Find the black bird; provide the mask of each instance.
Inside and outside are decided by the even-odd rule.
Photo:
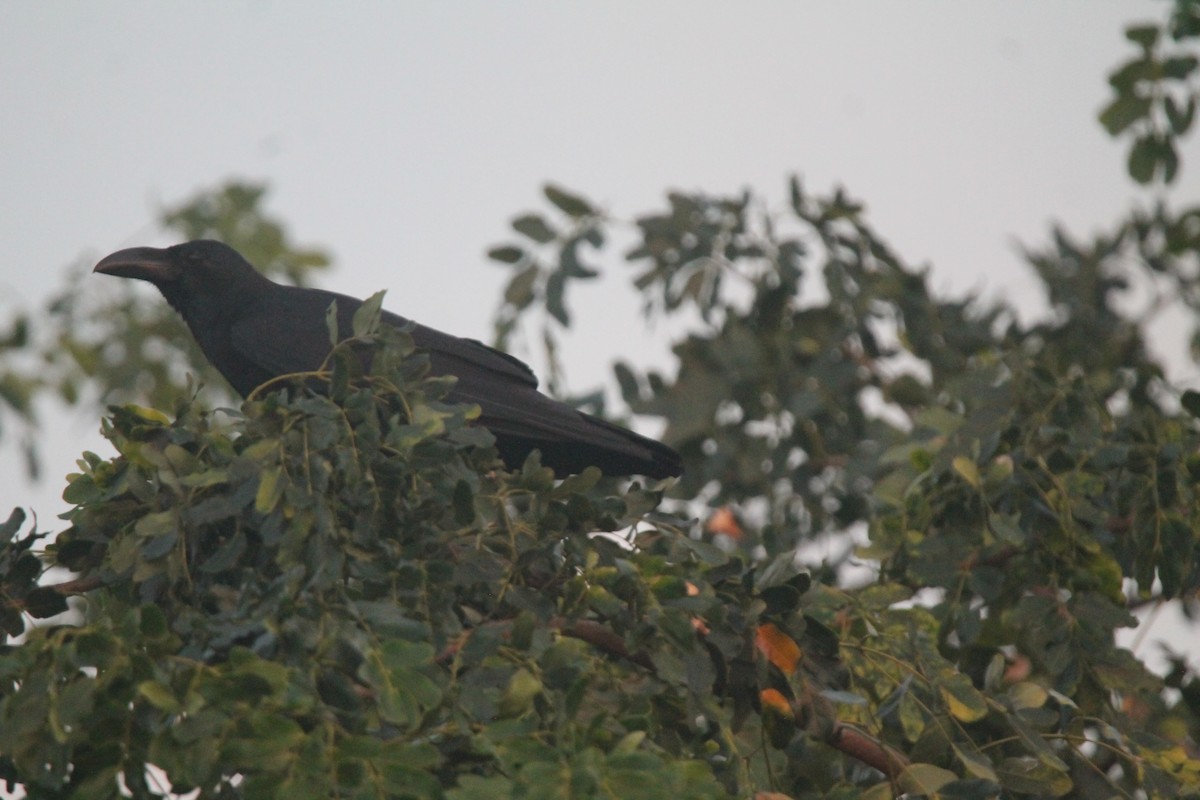
[[[319,369],[331,349],[325,314],[332,301],[337,301],[339,331],[349,334],[353,315],[363,301],[327,291],[280,285],[263,276],[234,249],[217,241],[197,240],[162,249],[142,247],[121,250],[101,260],[93,271],[153,283],[183,318],[209,361],[244,398],[266,381],[282,375]],[[543,463],[561,474],[578,472],[593,464],[609,475],[639,474],[659,478],[681,474],[680,456],[666,445],[579,411],[537,392],[537,378],[524,362],[475,340],[460,338],[415,323],[410,333],[416,345],[429,353],[433,375],[453,375],[458,379],[448,398],[451,402],[476,403],[483,409],[480,422],[494,434],[501,457],[510,468],[518,468],[533,449],[540,449]],[[397,327],[408,323],[407,319],[384,311],[382,320]]]

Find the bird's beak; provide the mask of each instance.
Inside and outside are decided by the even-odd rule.
[[[179,277],[181,270],[170,258],[167,250],[149,247],[137,247],[118,251],[102,259],[94,268],[93,272],[121,277],[145,280],[155,284],[172,281]]]

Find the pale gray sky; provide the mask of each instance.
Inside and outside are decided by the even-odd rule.
[[[933,262],[939,284],[958,289],[991,288],[1012,293],[1030,285],[1012,254],[1011,240],[1039,241],[1052,217],[1084,232],[1120,214],[1132,192],[1122,173],[1120,149],[1097,126],[1094,115],[1107,96],[1104,75],[1129,50],[1119,31],[1130,19],[1161,17],[1160,2],[956,3],[468,2],[347,3],[165,3],[116,1],[90,5],[62,2],[6,4],[0,29],[0,171],[5,189],[0,216],[0,283],[6,295],[31,300],[55,284],[60,266],[82,252],[100,254],[141,240],[156,203],[172,203],[229,175],[265,178],[273,184],[272,205],[303,239],[329,245],[339,258],[336,287],[360,294],[387,287],[398,310],[476,336],[502,274],[483,265],[483,248],[504,235],[506,218],[536,201],[538,184],[549,178],[579,189],[624,215],[652,207],[668,187],[734,191],[748,185],[781,197],[785,175],[798,171],[815,190],[841,182],[868,202],[875,225],[911,260]],[[463,281],[478,287],[479,298],[461,298]]]
[[[1162,19],[1165,3],[1146,0],[911,2],[483,2],[108,2],[7,2],[0,13],[0,310],[37,301],[59,283],[64,264],[146,241],[154,210],[235,175],[271,182],[270,204],[301,241],[330,247],[338,261],[325,286],[361,296],[386,287],[388,308],[454,333],[484,338],[504,272],[484,260],[484,249],[506,236],[507,219],[537,202],[539,185],[549,179],[577,189],[624,217],[655,208],[670,187],[732,193],[749,186],[782,200],[786,175],[798,172],[813,191],[843,184],[867,203],[874,226],[911,262],[932,264],[934,285],[949,292],[986,291],[1036,308],[1039,299],[1013,243],[1042,244],[1052,219],[1081,235],[1108,225],[1141,196],[1123,174],[1124,145],[1112,142],[1094,120],[1107,95],[1106,73],[1132,50],[1120,33],[1129,21]],[[596,386],[619,351],[635,362],[661,359],[667,342],[652,340],[633,318],[637,302],[615,280],[576,299],[578,331],[565,354],[573,390]],[[32,502],[46,521],[62,508],[56,476],[68,471],[81,447],[100,448],[91,419],[52,430],[43,485],[26,487],[10,450],[2,451],[0,509]],[[1186,153],[1181,199],[1200,197],[1200,153]]]

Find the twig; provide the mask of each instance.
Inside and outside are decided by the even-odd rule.
[[[103,585],[103,580],[98,576],[93,575],[43,587],[51,589],[64,596],[72,596],[79,595],[100,587]]]
[[[909,760],[902,754],[854,727],[836,720],[825,742],[835,749],[885,774],[889,779],[893,779],[909,765]]]

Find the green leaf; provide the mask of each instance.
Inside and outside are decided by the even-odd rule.
[[[354,337],[361,337],[376,334],[379,330],[383,301],[386,291],[379,291],[369,296],[355,312],[352,319],[352,329]]]
[[[1032,757],[1010,757],[1003,760],[996,768],[996,772],[1002,785],[1011,792],[1024,795],[1041,797],[1048,796],[1055,797],[1067,794],[1074,786],[1069,774]]]
[[[630,367],[624,361],[618,361],[613,364],[613,370],[622,394],[622,399],[628,404],[632,405],[640,400],[641,392],[637,379]]]
[[[9,566],[7,572],[4,576],[5,582],[12,586],[18,587],[34,583],[43,572],[43,564],[37,556],[29,552],[25,552],[18,556]]]
[[[192,488],[205,488],[225,484],[229,481],[229,472],[225,469],[208,469],[181,476],[180,481],[181,486]]]
[[[567,477],[551,490],[551,496],[557,498],[566,498],[572,494],[582,493],[587,491],[597,484],[602,476],[601,470],[593,466],[589,466],[579,473]]]
[[[1200,61],[1194,56],[1174,56],[1164,60],[1160,67],[1163,77],[1176,80],[1185,81],[1195,72]]]
[[[1163,181],[1168,184],[1173,182],[1178,173],[1179,159],[1177,151],[1172,137],[1167,137],[1159,140],[1159,162],[1162,166],[1163,170]]]
[[[239,530],[231,536],[197,566],[201,571],[208,574],[216,574],[236,566],[247,550],[247,541],[244,533]]]
[[[921,426],[927,427],[940,434],[947,435],[961,427],[964,421],[963,417],[941,406],[931,406],[918,410],[914,415],[914,422]]]
[[[564,327],[569,327],[570,321],[570,316],[565,304],[565,273],[560,269],[554,271],[547,280],[545,292],[545,303],[547,311]]]
[[[137,690],[139,695],[148,701],[159,710],[174,714],[179,712],[180,705],[174,694],[164,685],[155,681],[148,680],[138,684]]]
[[[1167,96],[1164,101],[1164,109],[1172,133],[1178,136],[1186,134],[1194,121],[1197,104],[1195,95],[1188,98],[1187,105],[1181,110],[1173,97]]]
[[[896,795],[892,782],[890,781],[884,781],[862,791],[858,795],[859,800],[895,800]]]
[[[960,721],[969,723],[978,721],[986,716],[989,709],[986,699],[974,686],[968,677],[958,672],[940,676],[937,682],[938,689],[951,715]]]
[[[582,279],[591,279],[600,275],[597,270],[587,266],[580,260],[578,252],[580,238],[574,238],[563,246],[560,253],[559,266],[565,276]]]
[[[525,309],[534,299],[534,287],[540,272],[538,264],[531,264],[519,272],[511,279],[504,293],[504,301],[517,309]]]
[[[514,264],[520,262],[526,255],[525,251],[519,247],[508,245],[490,248],[487,252],[487,256],[491,259],[503,263]]]
[[[710,542],[688,538],[680,538],[679,544],[698,559],[702,563],[714,566],[723,565],[729,562],[730,558],[729,554],[720,547]]]
[[[330,304],[325,313],[325,321],[331,346],[336,346],[341,340],[338,322],[338,312],[337,301],[333,300]]]
[[[0,527],[0,544],[11,541],[26,519],[26,513],[21,507],[14,508],[9,517]]]
[[[34,589],[27,594],[24,600],[25,611],[35,618],[43,619],[68,611],[68,605],[64,596],[52,587],[40,587]]]
[[[981,754],[969,752],[956,744],[953,748],[956,756],[963,765],[967,774],[974,778],[995,783],[999,780],[990,759]]]
[[[1200,417],[1200,392],[1189,389],[1183,392],[1181,399],[1181,404],[1184,409],[1194,417]]]
[[[943,786],[958,779],[958,775],[948,770],[926,763],[915,763],[906,767],[898,777],[898,783],[905,791],[924,796],[934,795]]]
[[[1049,698],[1047,690],[1039,684],[1031,681],[1022,681],[1009,688],[1008,693],[1014,710],[1035,709],[1043,707]]]
[[[1137,83],[1144,81],[1152,81],[1156,78],[1157,70],[1155,61],[1148,57],[1141,57],[1128,62],[1109,76],[1109,84],[1123,95],[1132,94]]]
[[[455,516],[455,521],[460,525],[470,525],[475,519],[474,495],[470,485],[466,480],[458,480],[455,485],[453,496],[453,505]]]
[[[1040,735],[1016,713],[1005,715],[1009,725],[1029,750],[1031,754],[1037,757],[1043,764],[1052,769],[1066,774],[1070,770],[1067,765],[1054,751],[1044,738]]]
[[[802,217],[806,203],[806,198],[800,178],[796,174],[789,177],[789,199],[793,212]]]
[[[271,466],[263,469],[261,473],[258,487],[255,497],[255,508],[259,513],[266,514],[272,512],[283,496],[284,483],[281,479],[283,472],[279,466]]]
[[[132,404],[122,407],[125,411],[129,412],[135,417],[143,421],[151,423],[157,426],[165,426],[170,424],[170,419],[162,412],[154,408]]]
[[[637,752],[646,738],[647,734],[645,731],[634,731],[623,737],[612,749],[611,754],[615,756],[628,755]]]
[[[760,571],[755,580],[755,586],[760,591],[775,586],[786,584],[794,578],[807,572],[800,564],[795,551],[789,550],[775,556],[767,566]]]
[[[980,477],[978,467],[973,459],[968,458],[964,456],[956,456],[952,461],[952,465],[955,471],[973,488],[977,490],[980,488]]]
[[[464,774],[458,778],[457,785],[446,793],[447,800],[493,800],[513,796],[514,784],[512,780],[502,775],[481,776],[468,774]],[[522,791],[527,791],[529,786],[522,786]],[[407,785],[397,788],[408,789]]]
[[[1110,135],[1117,136],[1136,123],[1147,118],[1151,112],[1152,102],[1150,98],[1132,94],[1120,94],[1100,113],[1099,120]]]
[[[584,199],[553,184],[546,184],[543,188],[543,192],[549,201],[570,217],[578,218],[597,214],[592,206]]]
[[[178,524],[176,513],[172,508],[164,511],[146,514],[138,519],[134,527],[135,534],[140,537],[150,539],[161,537],[174,532]]]
[[[144,605],[139,612],[138,627],[141,634],[148,639],[152,640],[164,637],[169,634],[169,627],[163,611],[157,605]]]
[[[1125,35],[1128,40],[1139,45],[1147,50],[1151,49],[1158,41],[1161,31],[1157,25],[1133,25],[1126,28]]]
[[[557,233],[540,214],[526,214],[515,219],[512,224],[514,230],[539,244],[545,244],[551,242],[557,237]]]
[[[513,673],[501,698],[499,706],[499,711],[502,717],[511,717],[520,715],[531,708],[534,700],[542,691],[542,683],[531,672],[522,668]]]
[[[989,528],[998,539],[1009,544],[1022,545],[1027,541],[1028,535],[1020,524],[1020,518],[1018,514],[1002,514],[994,513],[989,515],[988,522]]]
[[[102,492],[95,482],[92,476],[88,474],[75,474],[67,476],[68,483],[62,494],[63,500],[69,504],[79,506],[88,504],[99,498]]]
[[[1128,171],[1131,177],[1139,183],[1146,184],[1152,182],[1159,160],[1159,150],[1157,141],[1151,134],[1137,138],[1130,151],[1128,162]]]
[[[357,601],[353,607],[377,636],[397,637],[386,642],[380,650],[380,657],[390,671],[410,666],[419,666],[428,662],[431,657],[426,651],[429,645],[407,641],[428,636],[428,630],[426,626],[408,616],[406,609],[390,602],[376,601]]]
[[[114,764],[96,770],[76,781],[73,775],[71,796],[73,800],[106,800],[114,796],[114,788],[119,786],[121,782],[121,770],[119,766]]]

